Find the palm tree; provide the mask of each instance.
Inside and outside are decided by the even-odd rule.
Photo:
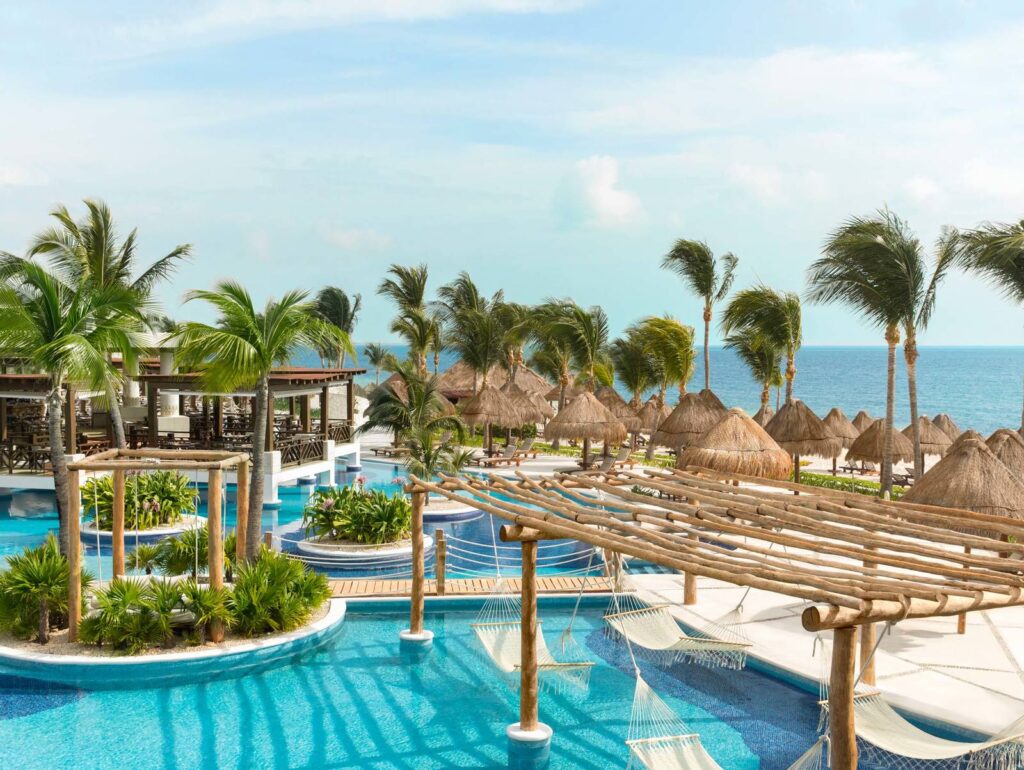
[[[608,351],[610,331],[607,315],[601,307],[595,306],[585,310],[569,300],[550,300],[538,308],[538,335],[556,337],[570,353],[573,366],[578,373],[577,380],[593,391],[595,384],[612,384],[613,373]]]
[[[530,366],[543,376],[558,383],[559,389],[557,404],[559,412],[565,405],[567,391],[572,382],[572,351],[564,340],[543,333],[544,326],[541,317],[533,330]],[[560,443],[558,439],[553,439],[552,448],[557,451]]]
[[[940,247],[935,266],[930,275],[921,244],[906,222],[885,207],[871,217],[855,217],[840,227],[826,243],[825,256],[812,266],[812,293],[822,301],[842,301],[854,307],[875,324],[885,328],[890,360],[887,384],[887,426],[891,428],[894,409],[895,363],[895,347],[903,331],[914,452],[915,477],[923,475],[923,458],[920,445],[916,380],[917,334],[926,328],[934,308],[936,291],[955,255],[952,249]],[[883,458],[883,474],[891,474],[891,457],[887,471]],[[826,290],[825,281],[835,287]]]
[[[49,376],[49,390],[46,398],[48,434],[58,510],[62,552],[67,553],[72,544],[68,542],[66,502],[68,478],[62,420],[65,384],[70,383],[110,393],[115,389],[121,377],[108,358],[110,350],[135,350],[141,342],[138,337],[144,307],[140,306],[138,294],[118,283],[103,285],[65,282],[57,273],[36,262],[6,254],[0,256],[0,352],[3,356],[22,359]]]
[[[148,304],[154,285],[170,276],[181,261],[191,256],[191,244],[180,244],[137,274],[137,228],[119,242],[111,211],[101,200],[85,199],[88,215],[77,223],[65,206],[58,206],[50,214],[59,224],[36,235],[28,252],[29,258],[42,255],[49,257],[56,273],[69,285],[90,284],[106,287],[116,285],[130,289],[138,294],[141,304]],[[123,421],[115,390],[109,389],[107,394],[115,443],[120,448],[127,446]],[[126,373],[137,374],[137,349],[119,350]]]
[[[234,281],[222,281],[214,290],[189,292],[185,302],[199,300],[210,304],[219,316],[216,325],[193,322],[183,323],[178,329],[179,355],[183,364],[200,370],[204,389],[217,393],[233,392],[240,387],[255,387],[253,446],[249,508],[249,532],[259,532],[263,507],[263,470],[269,400],[269,377],[274,366],[287,363],[302,346],[321,349],[329,345],[354,353],[348,336],[340,329],[323,321],[303,291],[287,292],[279,301],[269,300],[261,311],[257,309],[246,289]],[[250,537],[246,545],[246,558],[251,561],[258,555],[260,543],[259,537]]]
[[[666,390],[673,385],[678,385],[680,397],[685,394],[688,383],[693,374],[695,358],[693,345],[694,329],[683,324],[670,316],[658,317],[652,316],[642,320],[635,328],[646,347],[649,355],[656,361],[659,374],[658,389],[658,406],[664,406]]]
[[[450,319],[446,339],[447,347],[458,354],[460,358],[474,372],[474,393],[477,393],[477,377],[482,378],[480,387],[488,385],[488,376],[492,368],[502,360],[503,348],[503,329],[497,314],[488,308],[483,310],[471,307],[459,310]]]
[[[380,374],[382,370],[388,371],[393,370],[397,363],[393,354],[386,348],[382,345],[377,343],[372,343],[365,346],[363,352],[369,365],[373,367],[375,371],[375,385],[380,385]]]
[[[762,347],[784,352],[786,359],[785,379],[786,385],[786,404],[792,400],[793,384],[796,372],[795,357],[802,343],[802,315],[799,295],[792,292],[780,292],[762,284],[739,292],[731,299],[725,310],[722,321],[722,330],[729,336],[747,336],[753,338],[750,344],[755,348]]]
[[[643,391],[658,383],[660,375],[655,359],[649,353],[646,343],[635,327],[627,330],[626,336],[614,340],[610,347],[610,356],[617,379],[631,394],[630,405],[635,410],[640,408]]]
[[[323,287],[318,293],[315,302],[316,311],[322,320],[338,328],[351,339],[361,306],[361,296],[355,293],[351,298],[343,289],[333,286]],[[339,368],[344,368],[347,353],[345,349],[330,348],[319,351],[322,363],[326,360],[332,362],[336,361]]]
[[[769,340],[742,331],[726,336],[725,347],[734,351],[748,368],[754,380],[762,386],[760,401],[761,408],[766,409],[770,403],[771,387],[782,380],[781,366],[782,350],[773,346]]]
[[[386,383],[371,394],[370,402],[365,411],[366,420],[357,432],[361,434],[380,429],[392,432],[397,443],[415,433],[425,431],[435,434],[450,431],[461,439],[464,433],[465,427],[461,419],[444,408],[444,396],[438,391],[436,377],[421,374],[418,369],[408,363],[399,363],[395,371],[404,385],[407,396],[400,395],[400,391],[393,389]]]
[[[390,330],[404,339],[409,348],[409,357],[416,365],[422,376],[427,373],[427,352],[436,346],[441,332],[438,318],[424,309],[408,311],[396,317],[390,325]]]
[[[723,300],[728,293],[733,282],[738,260],[732,253],[726,253],[717,259],[706,243],[699,241],[679,239],[668,254],[663,258],[662,267],[671,270],[681,277],[691,290],[704,300],[703,316],[704,324],[704,389],[710,389],[709,333],[714,304]]]
[[[403,266],[394,264],[389,267],[387,272],[390,277],[382,281],[377,290],[378,294],[388,297],[396,304],[399,313],[407,313],[413,311],[422,311],[425,306],[426,287],[428,276],[427,266],[423,264],[416,266]]]

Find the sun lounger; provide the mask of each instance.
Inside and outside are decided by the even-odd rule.
[[[517,466],[521,465],[522,458],[516,455],[517,446],[514,444],[509,444],[501,455],[493,457],[486,457],[476,458],[472,461],[477,465],[483,467],[490,467],[515,464]]]
[[[396,457],[395,456],[407,454],[409,451],[408,447],[400,446],[387,446],[385,447],[370,447],[374,454],[376,456]]]
[[[613,467],[623,467],[628,466],[631,470],[635,464],[631,457],[631,448],[627,446],[621,449],[619,453],[615,458],[613,463]]]
[[[516,450],[514,456],[534,458],[538,457],[539,450],[533,448],[535,443],[535,438],[530,437],[524,445]]]

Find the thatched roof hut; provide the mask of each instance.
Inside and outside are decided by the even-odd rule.
[[[981,513],[1024,518],[1024,484],[1001,462],[987,445],[979,439],[969,438],[948,451],[945,456],[916,482],[903,498],[906,502],[965,509]]]
[[[584,391],[564,408],[545,426],[544,433],[546,439],[578,439],[602,441],[608,444],[619,443],[627,438],[627,429],[591,392]]]
[[[438,390],[448,398],[458,400],[471,398],[474,394],[474,385],[479,388],[482,384],[484,378],[464,362],[460,360],[438,375]],[[516,370],[514,383],[527,393],[545,394],[551,386],[544,378],[524,365],[519,365]],[[508,371],[497,365],[490,369],[487,375],[487,383],[499,387],[508,381]]]
[[[408,390],[404,380],[397,372],[392,374],[376,387],[390,389],[403,403],[407,403],[408,399]]]
[[[838,457],[843,448],[843,441],[833,434],[824,423],[805,403],[797,399],[792,399],[784,404],[765,427],[765,431],[774,439],[777,444],[791,454],[798,456],[814,456],[826,458]]]
[[[713,391],[709,389],[702,389],[698,394],[710,405],[723,416],[727,413],[728,410],[723,403]]]
[[[828,413],[822,421],[832,434],[841,440],[844,448],[849,448],[855,439],[859,436],[861,431],[848,419],[841,409],[837,407],[833,407]]]
[[[489,384],[481,389],[479,393],[464,403],[459,411],[464,422],[469,426],[482,425],[498,425],[504,427],[518,427],[526,422],[513,402],[494,385]]]
[[[699,394],[693,392],[684,394],[669,416],[662,421],[651,438],[654,443],[678,449],[689,444],[714,425],[723,416],[713,404]]]
[[[1018,431],[1004,428],[997,430],[986,440],[986,444],[1000,461],[1004,463],[1010,471],[1020,478],[1024,479],[1024,440]]]
[[[565,402],[568,403],[587,390],[583,385],[578,386],[570,383],[566,388],[565,395]],[[559,399],[561,387],[558,383],[545,392],[544,396],[545,400],[552,403],[557,403]]]
[[[547,401],[543,395],[536,393],[527,393],[527,395],[535,406],[544,420],[554,417],[555,411],[551,404]]]
[[[740,408],[733,408],[713,426],[680,452],[678,463],[680,467],[695,465],[726,473],[736,473],[781,480],[789,478],[793,466],[791,456],[771,438],[768,433]]]
[[[613,415],[622,422],[628,431],[632,432],[641,430],[642,423],[637,414],[626,402],[616,390],[609,386],[603,386],[594,393],[595,397],[611,411]]]
[[[944,413],[940,413],[933,418],[932,422],[941,430],[949,436],[951,440],[955,440],[961,435],[962,431],[948,414]]]
[[[924,415],[918,417],[919,432],[922,452],[925,455],[934,455],[941,456],[948,450],[952,443],[952,439]],[[902,434],[913,442],[913,423],[902,430]]]
[[[765,403],[754,414],[752,418],[757,424],[763,427],[771,420],[774,415],[774,411],[769,404]]]
[[[641,430],[649,432],[656,430],[658,425],[665,417],[663,410],[659,408],[657,396],[652,395],[644,404],[639,411],[638,416],[641,423]]]
[[[846,460],[853,462],[858,461],[862,462],[881,463],[885,433],[885,421],[879,418],[860,434],[847,451]],[[891,429],[893,462],[912,462],[914,456],[912,442],[901,433]]]
[[[959,446],[963,442],[970,439],[977,439],[982,441],[986,440],[978,432],[972,429],[968,429],[960,434],[958,438],[952,442],[951,446],[947,450],[947,452],[951,451]]]
[[[531,396],[513,382],[508,382],[500,388],[501,392],[505,394],[519,413],[522,420],[522,424],[543,422],[544,416],[530,397]]]
[[[861,433],[873,424],[878,419],[873,417],[865,410],[860,410],[851,422],[857,429]]]

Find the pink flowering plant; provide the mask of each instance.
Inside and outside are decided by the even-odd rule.
[[[125,481],[125,527],[129,530],[145,530],[168,526],[179,522],[184,514],[196,513],[197,492],[189,477],[177,471],[148,471],[143,473],[128,475]],[[113,525],[113,484],[111,475],[88,479],[82,489],[83,517],[88,522],[98,521],[100,530],[111,530]]]
[[[408,536],[411,528],[411,505],[402,493],[391,496],[381,490],[366,490],[354,485],[319,490],[313,496],[304,511],[303,524],[307,537],[314,536],[318,539],[366,544],[381,544],[400,541]]]

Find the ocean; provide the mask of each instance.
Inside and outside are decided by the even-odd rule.
[[[986,435],[999,427],[1020,427],[1024,394],[1024,347],[936,347],[921,347],[918,363],[918,397],[920,414],[932,416],[940,412],[949,413],[962,429],[973,428]],[[885,401],[886,348],[882,346],[807,346],[797,354],[794,394],[821,416],[837,405],[851,418],[862,408],[878,418],[884,416]],[[752,414],[759,406],[760,388],[734,353],[721,347],[712,347],[711,352],[711,387],[727,406],[741,406]],[[897,349],[896,422],[901,428],[909,422],[908,395],[902,349]],[[703,356],[698,349],[697,369],[689,385],[690,390],[700,390],[703,382]],[[456,360],[451,353],[441,356],[441,371]],[[315,355],[311,354],[298,361],[303,365],[319,365]],[[399,357],[403,357],[408,349],[402,345],[387,346]],[[360,384],[373,384],[373,370],[359,378]],[[668,401],[674,403],[677,394],[671,391]],[[362,344],[356,347],[362,357]]]

